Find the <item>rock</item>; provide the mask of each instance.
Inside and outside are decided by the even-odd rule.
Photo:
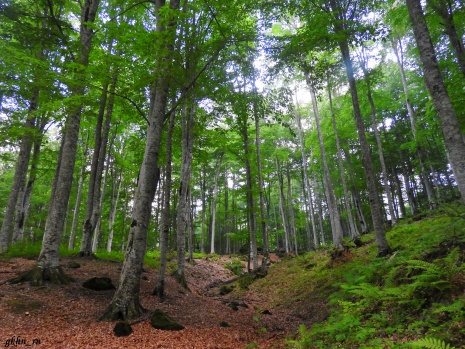
[[[82,266],[79,263],[72,261],[68,263],[67,266],[68,268],[75,269],[79,268]]]
[[[84,282],[82,286],[89,289],[97,291],[108,290],[113,290],[117,288],[112,284],[112,283],[111,279],[107,277],[94,277]]]
[[[224,295],[228,294],[232,292],[234,288],[234,286],[233,286],[224,285],[220,287],[219,293],[220,295]]]
[[[220,323],[220,327],[224,327],[227,328],[225,327],[230,327],[230,326],[227,322],[223,321]]]
[[[151,316],[150,322],[152,326],[153,327],[157,329],[163,330],[167,330],[176,331],[184,329],[184,328],[185,327],[178,323],[172,318],[162,311],[158,309],[157,309],[152,317]]]
[[[113,330],[115,336],[119,337],[126,336],[130,335],[133,331],[132,328],[129,323],[125,322],[118,322],[115,326]]]

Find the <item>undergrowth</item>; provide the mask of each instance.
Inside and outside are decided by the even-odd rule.
[[[321,288],[331,290],[328,301],[330,314],[326,321],[300,327],[297,339],[287,341],[288,348],[381,348],[461,348],[465,340],[465,263],[465,207],[448,207],[446,211],[437,211],[421,221],[408,224],[400,224],[389,232],[387,236],[394,253],[387,257],[375,258],[374,242],[371,247],[351,248],[354,257],[338,264],[322,259],[321,252],[309,254],[298,259],[289,266],[295,274],[300,273],[302,285],[293,287],[295,293],[299,289],[302,294],[306,287],[310,291]],[[324,269],[323,278],[318,275]]]

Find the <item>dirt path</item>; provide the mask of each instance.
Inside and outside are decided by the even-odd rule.
[[[183,349],[228,348],[234,349],[245,348],[284,348],[283,339],[286,335],[296,329],[297,325],[289,314],[284,311],[268,310],[267,314],[262,314],[263,308],[259,297],[248,298],[246,294],[236,301],[244,305],[234,310],[224,301],[229,296],[217,296],[210,286],[221,282],[225,282],[234,277],[223,265],[226,260],[196,260],[196,264],[187,266],[189,291],[182,288],[170,277],[166,282],[166,299],[162,304],[157,298],[151,295],[156,279],[156,272],[148,269],[143,276],[141,294],[141,304],[151,310],[158,308],[166,312],[184,326],[185,330],[173,332],[156,330],[146,321],[133,325],[134,332],[129,337],[116,337],[113,333],[114,323],[95,321],[112,298],[114,291],[92,291],[81,286],[84,281],[95,276],[108,277],[117,285],[122,264],[102,261],[85,261],[77,259],[64,258],[61,263],[67,273],[77,280],[73,284],[59,287],[48,283],[42,287],[32,287],[28,284],[10,285],[1,283],[34,265],[35,260],[13,259],[9,261],[0,261],[0,345],[14,347],[12,342],[19,343],[16,348],[165,348]],[[82,265],[77,269],[65,268],[70,261],[76,261]]]

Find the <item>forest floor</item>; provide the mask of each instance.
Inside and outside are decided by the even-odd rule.
[[[48,283],[41,287],[34,287],[27,284],[9,284],[4,282],[35,265],[35,259],[15,258],[0,261],[0,346],[23,348],[165,348],[181,349],[230,348],[285,348],[284,341],[286,337],[295,333],[302,320],[292,309],[267,308],[271,303],[264,294],[256,291],[235,292],[225,295],[218,295],[219,286],[237,277],[225,267],[229,257],[221,257],[198,259],[192,264],[187,264],[187,275],[189,290],[183,289],[171,276],[166,279],[166,296],[163,302],[151,294],[154,288],[157,276],[157,270],[145,268],[141,283],[141,303],[147,310],[161,309],[185,327],[182,331],[163,331],[154,329],[148,320],[132,325],[133,333],[126,337],[116,337],[113,332],[115,322],[97,322],[98,318],[112,299],[114,291],[93,291],[82,287],[83,282],[93,277],[109,277],[117,286],[122,263],[100,260],[81,259],[77,257],[65,257],[61,261],[64,271],[76,280],[68,285],[59,286]],[[82,266],[76,269],[68,268],[69,262],[77,262]],[[232,300],[240,304],[235,311],[231,306]]]

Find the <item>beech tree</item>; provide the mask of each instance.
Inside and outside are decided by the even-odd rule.
[[[441,121],[441,126],[447,150],[449,160],[452,166],[457,184],[463,200],[465,200],[465,145],[456,114],[443,80],[441,72],[438,64],[434,47],[432,43],[428,28],[421,5],[420,0],[408,0],[406,1],[417,45],[420,52],[420,58],[423,66],[425,83],[433,99],[434,105]]]

